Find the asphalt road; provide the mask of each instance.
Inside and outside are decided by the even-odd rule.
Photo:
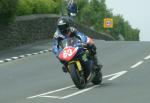
[[[97,45],[98,57],[99,60],[104,66],[102,70],[103,74],[103,84],[95,86],[91,84],[88,85],[88,87],[82,90],[79,90],[76,88],[74,86],[69,75],[62,72],[61,68],[61,64],[59,62],[51,52],[48,52],[40,54],[28,56],[20,59],[13,60],[8,62],[0,63],[0,103],[149,103],[150,101],[150,46],[150,42],[132,42],[114,41],[110,42],[106,41],[95,41],[96,45]],[[37,45],[28,47],[28,49],[21,48],[22,51],[15,50],[17,54],[9,52],[3,52],[3,57],[0,57],[1,60],[9,56],[7,55],[14,56],[21,55],[20,53],[24,54],[28,51],[29,52],[38,52],[42,50],[49,49],[49,41]]]

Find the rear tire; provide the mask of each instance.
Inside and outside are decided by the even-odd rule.
[[[70,64],[69,67],[71,77],[74,83],[77,88],[82,89],[86,86],[86,82],[84,77],[85,76],[81,75],[81,73],[78,73],[80,72],[76,69],[76,65],[74,64]]]
[[[95,76],[92,81],[93,84],[96,85],[103,83],[102,82],[102,72],[100,70],[99,72],[95,74]]]

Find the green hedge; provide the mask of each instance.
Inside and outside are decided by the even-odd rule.
[[[18,16],[23,15],[38,14],[53,13],[57,13],[59,12],[58,7],[60,5],[59,2],[55,2],[54,0],[20,0],[18,1],[17,10],[17,14]]]

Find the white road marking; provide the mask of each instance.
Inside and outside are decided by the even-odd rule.
[[[62,97],[58,96],[51,96],[43,95],[45,96],[41,96],[39,97],[51,98],[60,99]]]
[[[45,52],[43,51],[38,52],[41,54]]]
[[[10,57],[13,59],[18,59],[18,57]]]
[[[52,91],[41,94],[29,97],[26,97],[29,99],[38,97],[49,94],[54,93],[60,91],[61,91],[74,87],[74,85],[70,85],[72,86],[69,86],[62,88]]]
[[[74,93],[70,94],[66,96],[64,96],[58,99],[65,99],[79,94],[83,93],[92,89],[99,86],[100,85],[95,85],[89,88],[84,89]]]
[[[78,91],[68,95],[62,97],[58,96],[49,96],[49,94],[50,94],[61,91],[74,87],[76,86],[74,85],[70,85],[72,86],[69,86],[55,90],[44,93],[37,95],[29,97],[26,98],[29,99],[30,99],[38,97],[44,97],[51,98],[64,99],[77,95],[88,91],[95,88],[99,86],[100,85],[95,85],[91,87],[81,90]],[[107,80],[113,80],[117,78],[126,73],[128,72],[126,71],[122,71],[117,73],[116,73],[104,76],[102,77],[105,78],[111,77],[111,78]]]
[[[37,55],[39,53],[32,53],[33,55]]]
[[[33,54],[26,54],[27,56],[31,56]]]
[[[25,57],[25,55],[21,55],[18,57],[23,58]]]
[[[51,49],[47,50],[45,50],[35,53],[28,54],[17,56],[19,57],[12,57],[2,60],[0,60],[0,64],[7,62],[11,62],[10,61],[19,59],[23,58],[34,55],[41,54],[49,52],[51,52]]]
[[[45,52],[49,52],[49,50],[42,50]]]
[[[11,61],[13,59],[4,59],[7,61]]]
[[[0,63],[4,63],[4,61],[0,61]]]
[[[148,56],[143,59],[147,60],[150,59],[150,55],[148,55]]]
[[[95,88],[99,86],[100,85],[95,85],[89,88],[84,89],[74,93],[68,95],[60,98],[58,99],[64,99],[77,95],[85,92]],[[126,73],[128,72],[126,71],[123,71],[116,73],[104,76],[102,77],[104,78],[111,77],[113,78],[107,79],[109,80],[113,80],[117,78]],[[113,76],[114,77],[112,77],[112,76]]]
[[[145,61],[140,61],[130,67],[132,69],[137,67],[143,63]]]
[[[126,73],[128,72],[126,71],[123,71],[116,73],[104,76],[102,77],[104,78],[111,77],[113,77],[107,80],[113,80],[117,78]]]

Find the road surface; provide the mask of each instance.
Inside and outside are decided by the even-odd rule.
[[[9,52],[3,51],[5,52],[0,52],[2,56],[0,58],[0,103],[149,103],[150,99],[150,42],[134,42],[128,41],[130,42],[120,41],[102,41],[96,40],[95,42],[97,46],[98,58],[99,60],[104,66],[102,70],[103,74],[103,81],[101,85],[95,85],[89,84],[86,89],[79,90],[74,86],[69,75],[62,72],[61,67],[62,66],[59,62],[51,52],[49,52],[49,41],[39,43],[38,45],[34,45],[25,47],[18,49],[9,50]]]

